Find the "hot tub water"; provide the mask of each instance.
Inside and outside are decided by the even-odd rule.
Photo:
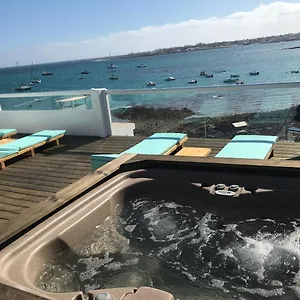
[[[169,201],[145,198],[141,198],[126,202],[117,208],[116,215],[108,218],[96,227],[93,232],[78,245],[57,255],[53,260],[44,267],[37,284],[42,289],[53,292],[86,291],[94,289],[128,286],[152,286],[172,293],[176,299],[184,300],[203,299],[300,299],[300,274],[299,270],[300,248],[300,220],[285,218],[275,220],[271,219],[249,219],[233,221],[220,215],[216,215],[199,210],[194,207],[180,205]]]

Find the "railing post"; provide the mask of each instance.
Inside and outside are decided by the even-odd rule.
[[[93,109],[96,110],[99,114],[99,118],[101,121],[99,124],[99,135],[103,137],[112,135],[112,130],[111,117],[109,101],[106,89],[93,89],[91,90],[91,94]]]
[[[112,123],[110,107],[109,100],[109,96],[106,89],[102,89],[100,92],[99,96],[101,108],[102,108],[103,116],[104,121],[107,127],[106,127],[108,135],[109,136],[113,135],[112,134]]]

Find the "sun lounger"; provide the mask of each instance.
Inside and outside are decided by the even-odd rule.
[[[91,159],[92,165],[92,169],[95,170],[104,165],[110,161],[126,153],[140,154],[151,155],[169,155],[184,144],[188,139],[186,134],[176,133],[156,133],[134,146],[119,154],[98,154],[92,155]]]
[[[237,135],[215,156],[218,158],[230,158],[253,159],[267,159],[273,155],[273,148],[275,143],[278,138],[277,136],[252,135]]]
[[[300,128],[292,127],[287,129],[289,130],[287,131],[295,133],[300,133]]]
[[[17,134],[17,133],[16,129],[0,129],[0,139],[3,139],[8,138],[16,134]]]
[[[59,144],[59,139],[63,137],[65,134],[66,130],[45,130],[32,134],[32,136],[46,137],[48,142],[56,141],[57,145]]]
[[[6,161],[12,158],[23,154],[29,152],[32,156],[35,155],[35,149],[43,145],[55,141],[58,145],[58,140],[65,134],[66,130],[45,130],[19,139],[18,139],[0,146],[0,158],[1,168],[5,168],[5,161]]]

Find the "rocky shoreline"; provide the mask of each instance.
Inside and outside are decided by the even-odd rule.
[[[188,137],[201,138],[232,138],[238,133],[244,134],[277,135],[280,139],[285,140],[289,137],[289,140],[300,141],[300,135],[287,135],[287,128],[292,127],[300,127],[300,114],[297,116],[297,107],[293,106],[287,109],[279,110],[268,112],[258,112],[237,114],[219,117],[201,117],[195,114],[190,110],[186,108],[179,109],[147,107],[143,106],[136,106],[113,111],[113,116],[121,120],[136,123],[135,135],[148,136],[156,132],[180,132],[187,133]],[[248,126],[236,128],[231,124],[234,122],[239,122],[244,121],[248,123]]]

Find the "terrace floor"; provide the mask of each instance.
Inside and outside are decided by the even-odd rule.
[[[49,208],[47,213],[43,213],[43,207],[49,206],[48,209],[53,203],[53,198],[59,191],[83,177],[91,173],[90,160],[91,154],[100,153],[119,153],[129,148],[142,140],[144,137],[120,137],[114,136],[102,139],[95,137],[90,137],[66,136],[61,141],[60,145],[52,145],[44,146],[34,157],[20,157],[7,162],[7,167],[0,171],[0,249],[5,243],[11,237],[39,219],[49,213]],[[300,143],[278,141],[275,146],[273,160],[280,159],[300,160]],[[202,147],[213,148],[209,156],[214,157],[226,144],[230,140],[220,139],[206,139],[190,138],[185,144],[185,146],[194,147]],[[58,206],[53,206],[53,212]]]

